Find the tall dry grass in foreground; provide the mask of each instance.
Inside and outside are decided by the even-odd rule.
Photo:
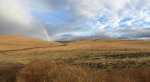
[[[110,71],[98,70],[100,69],[84,68],[83,67],[81,68],[72,66],[64,65],[60,65],[52,63],[41,61],[34,61],[34,62],[27,64],[18,74],[17,79],[18,81],[16,82],[150,82],[150,69],[146,68],[133,68],[119,69]]]
[[[18,82],[86,82],[86,76],[87,78],[86,74],[87,76],[86,71],[85,73],[82,69],[78,68],[65,65],[59,65],[47,62],[41,61],[35,61],[33,62],[28,64],[22,69],[18,75]]]
[[[19,63],[15,63],[5,62],[0,62],[0,82],[16,82],[16,77],[17,73],[24,65]]]

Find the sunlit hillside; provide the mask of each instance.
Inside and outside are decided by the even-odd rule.
[[[33,39],[25,37],[17,36],[0,36],[0,50],[14,50],[21,49],[19,50],[24,49],[28,49],[26,50],[30,49],[29,50],[33,48],[48,47],[60,45],[60,43],[56,42],[52,42],[44,41],[37,39]]]

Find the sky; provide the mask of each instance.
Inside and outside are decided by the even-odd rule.
[[[150,0],[0,0],[0,35],[12,35],[25,36],[44,40],[51,41],[62,41],[79,40],[88,39],[107,38],[128,39],[140,39],[145,40],[150,39]]]

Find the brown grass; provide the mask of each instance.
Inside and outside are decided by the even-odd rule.
[[[17,72],[24,66],[22,64],[16,63],[2,62],[0,62],[0,82],[16,82],[16,76]]]
[[[53,46],[60,45],[60,43],[56,42],[52,42],[44,41],[36,39],[29,38],[25,37],[17,36],[0,36],[0,50],[15,50],[26,49],[30,48],[28,49],[32,48],[30,49],[34,48],[32,49],[36,48],[34,49],[42,47],[43,48],[44,47]]]
[[[20,72],[18,76],[18,82],[86,82],[86,75],[87,75],[84,71],[79,68],[69,66],[65,65],[59,65],[47,62],[41,61],[33,61],[33,62],[26,65]]]
[[[150,82],[150,77],[149,79],[150,75],[150,69],[148,68],[129,68],[131,69],[127,69],[117,70],[113,71],[111,75],[113,78],[111,78],[113,82]]]
[[[17,36],[0,36],[0,61],[3,61],[3,63],[8,62],[17,62],[25,64],[28,64],[18,73],[17,78],[17,82],[150,82],[150,78],[149,80],[150,74],[150,41],[140,41],[134,40],[136,41],[120,40],[113,40],[107,39],[93,40],[79,41],[66,43],[52,42],[43,41]],[[12,82],[16,80],[15,76],[16,72],[20,69],[13,68],[10,66],[2,66],[0,68],[0,82]],[[55,63],[44,62],[46,61],[55,62]],[[36,61],[32,61],[36,59],[39,59]],[[39,60],[45,60],[43,61],[37,61]],[[2,68],[6,68],[3,70],[1,70]],[[77,67],[80,66],[82,67]]]
[[[0,50],[8,50],[30,48],[32,48],[27,51],[49,51],[66,50],[71,50],[88,49],[93,49],[110,50],[122,49],[127,50],[135,49],[138,50],[150,50],[150,41],[141,41],[137,40],[131,41],[125,40],[109,39],[90,40],[80,41],[73,42],[67,43],[52,42],[37,40],[38,39],[34,39],[18,36],[0,36]],[[53,46],[57,46],[58,47],[53,47]],[[38,46],[38,50],[37,48]]]
[[[35,61],[33,62],[28,64],[22,69],[18,75],[18,81],[16,82],[150,82],[150,69],[148,68],[132,68],[120,69],[109,71],[102,70],[96,69],[86,68],[82,67],[82,68],[72,66],[64,65],[60,65],[52,63],[41,61]]]

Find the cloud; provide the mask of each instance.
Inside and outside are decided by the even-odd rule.
[[[8,0],[1,0],[0,3],[0,34],[11,34],[28,36],[36,38],[44,39],[45,40],[49,40],[49,38],[52,40],[73,40],[80,39],[101,38],[135,38],[133,39],[142,38],[149,38],[148,34],[150,29],[145,29],[145,27],[150,27],[150,1],[148,0],[94,0],[43,0],[16,0],[12,1]]]
[[[108,35],[101,33],[97,34],[89,35],[84,35],[70,34],[66,34],[55,36],[56,37],[52,39],[55,41],[71,41],[82,40],[95,39],[104,38],[102,39],[109,38],[110,38]]]
[[[143,28],[138,28],[140,29],[134,28],[129,28],[120,30],[116,30],[116,32],[119,32],[123,34],[118,38],[132,39],[145,39],[143,38],[148,39],[150,39],[150,28],[149,27],[145,27]]]
[[[28,10],[23,6],[22,5],[20,0],[12,0],[14,1],[6,0],[0,0],[0,34],[7,35],[5,34],[10,35],[20,35],[36,38],[47,40],[48,40],[48,35],[46,33],[45,29],[42,27],[34,20],[33,19]]]

